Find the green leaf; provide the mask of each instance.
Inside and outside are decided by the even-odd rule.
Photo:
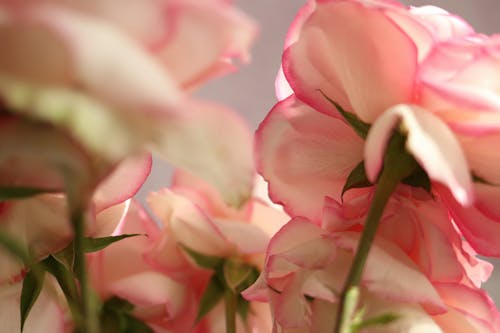
[[[341,197],[343,198],[344,193],[353,188],[359,188],[368,187],[373,185],[368,179],[365,170],[364,162],[362,160],[351,172],[348,177],[342,191]]]
[[[199,306],[198,313],[196,318],[196,322],[202,319],[208,312],[214,308],[217,303],[221,300],[224,295],[224,287],[218,276],[214,274],[208,284],[200,301]]]
[[[22,333],[24,326],[25,322],[32,307],[35,303],[42,289],[43,285],[43,274],[41,277],[34,273],[31,269],[26,275],[23,280],[20,303],[21,331]]]
[[[343,117],[351,127],[361,138],[366,139],[368,132],[370,128],[370,124],[366,123],[361,120],[353,113],[348,112],[343,109],[340,104],[330,98],[324,93],[320,90],[319,90],[322,95],[333,105],[334,105],[337,110]]]
[[[122,234],[124,235],[113,236],[98,238],[84,237],[83,242],[84,252],[87,253],[95,252],[103,249],[115,242],[128,238],[143,235],[141,234]]]
[[[26,187],[20,187],[0,186],[0,201],[6,201],[11,200],[24,199],[32,197],[40,194],[51,193],[56,193],[59,191],[36,188]]]
[[[213,256],[209,256],[201,254],[183,245],[181,245],[185,252],[194,260],[197,265],[203,268],[210,269],[215,269],[219,266],[223,264],[224,260],[223,258]]]

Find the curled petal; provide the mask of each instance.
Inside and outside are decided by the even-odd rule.
[[[431,179],[441,182],[449,187],[456,199],[463,205],[470,205],[473,200],[472,182],[467,162],[463,151],[457,139],[445,123],[431,113],[419,107],[406,105],[398,105],[386,111],[373,125],[368,135],[365,147],[365,163],[367,175],[370,181],[375,181],[382,167],[386,146],[395,128],[399,127],[407,135],[406,148],[415,158],[425,170]]]
[[[292,216],[306,216],[319,225],[321,219],[324,197],[330,196],[340,201],[340,194],[349,173],[362,159],[362,141],[349,126],[341,120],[318,113],[306,105],[298,101],[292,96],[276,105],[260,126],[256,133],[257,169],[268,182],[270,196],[273,201],[283,204],[286,211]]]
[[[94,193],[93,200],[97,212],[131,198],[137,193],[151,172],[152,162],[151,154],[147,153],[144,153],[139,155],[130,157],[119,164],[116,168],[99,186]]]
[[[248,17],[228,3],[190,0],[182,1],[171,1],[167,7],[170,30],[164,43],[156,46],[159,58],[165,63],[174,79],[184,88],[195,86],[211,77],[233,70],[232,58],[238,57],[244,61],[249,61],[248,51],[256,35],[257,31],[255,23]]]

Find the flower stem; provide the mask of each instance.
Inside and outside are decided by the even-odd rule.
[[[358,302],[358,293],[357,288],[360,283],[368,255],[386,205],[391,195],[401,180],[407,177],[414,171],[418,164],[413,157],[406,152],[404,147],[405,139],[401,134],[395,133],[391,139],[387,148],[386,155],[384,161],[384,167],[379,178],[372,203],[366,219],[364,227],[353,261],[352,265],[342,291],[337,310],[335,329],[334,333],[351,333],[350,320],[354,312]]]
[[[229,288],[226,287],[224,298],[225,304],[225,313],[226,329],[226,333],[236,333],[236,317],[237,297],[238,295]]]
[[[75,209],[71,214],[71,219],[74,230],[74,266],[76,277],[80,285],[80,308],[82,313],[81,332],[84,333],[99,333],[98,316],[94,304],[93,295],[89,283],[87,274],[86,261],[84,249],[84,228],[85,226],[83,209]]]

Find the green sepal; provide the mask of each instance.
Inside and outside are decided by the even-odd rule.
[[[386,313],[381,315],[363,320],[360,322],[352,325],[352,328],[353,332],[356,332],[363,329],[374,326],[379,326],[391,324],[393,322],[399,319],[400,317],[399,315],[392,313]]]
[[[77,303],[79,298],[78,290],[76,284],[73,273],[63,264],[51,255],[44,259],[41,263],[45,270],[55,277],[58,282],[60,287],[67,299],[70,306],[71,306]]]
[[[140,236],[143,234],[123,234],[123,235],[104,237],[100,238],[84,237],[83,240],[83,249],[84,253],[90,253],[99,251],[114,243],[119,241],[131,237]],[[74,268],[75,260],[74,243],[72,242],[62,250],[52,255],[54,258],[62,264],[69,270],[73,272],[75,271],[75,266]]]
[[[153,333],[154,331],[146,324],[132,315],[131,314],[135,306],[128,301],[115,296],[107,300],[103,305],[100,317],[101,331],[108,333]]]
[[[26,199],[37,195],[51,193],[58,193],[59,191],[44,189],[29,187],[7,186],[0,186],[0,201],[8,201],[13,200]]]
[[[228,288],[235,293],[240,293],[243,289],[241,287],[248,278],[252,273],[253,267],[245,263],[239,261],[233,260],[226,260],[223,266],[223,270],[224,280]]]
[[[368,133],[370,128],[370,124],[366,123],[361,120],[353,113],[344,110],[340,104],[330,98],[323,92],[319,90],[322,95],[333,105],[334,105],[337,110],[347,122],[351,127],[361,138],[366,139]]]
[[[83,239],[83,247],[85,253],[90,253],[99,251],[114,243],[127,238],[139,236],[145,236],[142,234],[121,234],[123,235],[104,237],[99,238],[85,237]]]
[[[344,193],[353,188],[359,188],[368,187],[373,185],[368,179],[365,170],[364,162],[362,160],[350,173],[342,190],[341,198],[343,198]]]
[[[250,311],[250,302],[243,298],[240,293],[240,295],[238,295],[237,304],[237,311],[238,315],[242,318],[242,320],[245,324],[247,323],[248,315]]]
[[[401,181],[402,183],[410,186],[424,189],[426,192],[431,193],[431,181],[429,177],[423,168],[419,165],[418,165],[413,173],[409,176],[405,178]]]
[[[204,292],[200,301],[199,306],[198,313],[196,318],[196,322],[200,321],[206,314],[216,306],[219,301],[223,298],[224,294],[224,286],[217,275],[218,274],[214,274],[210,280]]]
[[[213,256],[204,255],[189,248],[183,245],[181,245],[183,250],[188,254],[190,258],[194,260],[194,261],[199,267],[209,269],[215,269],[219,267],[224,263],[224,259],[219,257]]]
[[[43,287],[44,277],[43,271],[40,275],[36,273],[31,269],[25,276],[23,280],[21,295],[20,304],[21,333],[23,331],[25,322],[27,318],[30,311],[38,298]]]

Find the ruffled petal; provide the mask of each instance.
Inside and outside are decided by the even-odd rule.
[[[317,4],[317,8],[304,24],[298,41],[289,47],[283,57],[284,72],[297,97],[322,112],[335,115],[337,111],[321,94],[319,90],[348,110],[355,113],[364,121],[371,122],[386,109],[393,105],[410,101],[412,96],[417,63],[417,49],[409,37],[376,5],[349,1],[326,1]],[[367,8],[371,5],[376,8]]]

